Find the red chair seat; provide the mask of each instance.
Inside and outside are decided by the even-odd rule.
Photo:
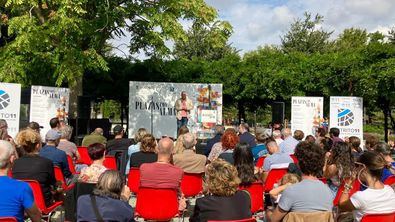
[[[183,177],[181,181],[181,189],[183,193],[186,198],[195,196],[202,192],[203,188],[203,183],[202,174],[196,174],[188,173],[184,173]]]
[[[103,165],[108,169],[114,170],[118,170],[117,166],[116,159],[114,156],[106,156],[104,160]]]
[[[63,190],[67,191],[72,189],[74,186],[74,184],[69,185],[68,186],[66,181],[65,179],[62,171],[60,167],[56,166],[54,166],[54,170],[55,176],[56,181],[60,181],[62,185]]]
[[[390,185],[390,186],[394,184],[395,184],[395,175],[391,175],[393,176],[389,176],[384,182],[385,185]]]
[[[264,191],[268,193],[269,192],[272,190],[275,183],[279,183],[277,182],[287,173],[288,169],[289,168],[281,168],[277,169],[271,169],[269,172],[264,185]]]
[[[128,186],[131,191],[132,192],[136,194],[138,193],[140,184],[140,173],[139,168],[136,168],[132,167],[129,172],[128,179]]]
[[[265,158],[267,157],[265,156],[261,156],[263,157],[259,157],[256,164],[256,167],[261,168],[263,167]]]
[[[248,186],[240,186],[239,189],[241,190],[245,190],[249,192],[251,200],[251,211],[253,214],[264,209],[264,201],[263,196],[264,194],[263,189],[264,191],[263,183],[259,182],[255,182]]]
[[[339,187],[339,188],[335,197],[333,201],[333,205],[336,206],[338,205],[340,198],[341,195],[344,189],[344,181]],[[356,192],[360,190],[360,187],[361,185],[358,180],[355,180],[353,184],[353,188],[349,191],[349,195],[350,197]]]
[[[91,165],[92,163],[92,161],[88,153],[88,151],[87,147],[80,146],[78,147],[77,148],[80,155],[79,163],[84,164]]]
[[[366,214],[362,217],[361,222],[395,222],[395,212],[391,212],[393,213],[376,214]]]

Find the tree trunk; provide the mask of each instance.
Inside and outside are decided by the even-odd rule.
[[[389,111],[390,110],[389,107],[389,101],[387,100],[385,100],[383,106],[384,122],[384,138],[385,142],[388,142],[388,115],[390,114]]]
[[[78,97],[83,95],[83,76],[76,78],[75,82],[71,84],[69,84],[70,92],[70,96],[69,100],[70,102],[69,111],[69,118],[77,118],[78,116]]]

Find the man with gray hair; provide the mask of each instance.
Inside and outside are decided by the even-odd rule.
[[[37,222],[41,221],[41,214],[39,210],[35,204],[34,199],[33,193],[30,187],[27,183],[9,178],[7,175],[13,163],[16,158],[16,152],[13,146],[9,142],[5,141],[0,141],[0,197],[0,217],[15,217],[19,221],[24,221],[24,212],[28,213],[27,214],[33,222]]]
[[[291,129],[287,128],[284,128],[282,131],[282,133],[284,140],[280,145],[279,143],[280,149],[280,150],[282,153],[293,154],[296,146],[299,142],[299,141],[292,137],[292,134]]]
[[[273,137],[278,145],[280,145],[283,141],[283,139],[281,137],[282,135],[280,130],[274,130],[272,134],[273,134]]]
[[[174,164],[175,165],[183,169],[184,172],[189,173],[203,173],[205,169],[205,165],[207,160],[206,156],[200,154],[196,154],[195,150],[196,140],[195,135],[191,133],[187,133],[183,135],[183,144],[185,148],[185,149],[181,154],[177,154],[173,156],[173,160]]]
[[[61,127],[59,131],[61,135],[59,144],[58,144],[57,148],[64,151],[66,154],[73,158],[73,160],[78,160],[80,157],[78,152],[77,147],[73,142],[70,142],[71,137],[73,129],[72,127],[68,125],[65,125]]]
[[[269,171],[274,168],[281,168],[288,167],[289,163],[293,163],[293,159],[291,158],[289,154],[280,152],[280,150],[276,142],[274,141],[269,141],[266,145],[269,153],[271,154],[265,158],[263,167],[262,167],[264,171],[263,176],[263,181],[265,181]]]

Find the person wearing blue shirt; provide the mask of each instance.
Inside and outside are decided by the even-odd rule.
[[[256,138],[257,144],[256,146],[251,148],[252,153],[253,155],[254,163],[256,163],[259,158],[263,156],[268,155],[268,151],[266,146],[265,143],[268,138],[268,136],[264,133],[266,132],[258,132],[256,134]]]
[[[64,177],[69,179],[69,181],[72,177],[72,174],[69,167],[67,159],[67,154],[63,151],[59,149],[56,148],[59,143],[61,134],[57,131],[52,129],[47,132],[47,133],[45,137],[46,142],[46,146],[42,147],[39,153],[40,156],[49,159],[53,162],[53,164],[60,167],[63,173]]]
[[[287,128],[285,128],[282,130],[283,138],[284,136],[284,140],[283,142],[279,144],[280,150],[282,153],[293,154],[296,146],[299,144],[299,141],[292,137],[292,134],[291,129]]]
[[[374,151],[377,153],[381,154],[387,162],[388,164],[388,168],[384,168],[383,171],[381,179],[382,183],[383,182],[389,177],[392,175],[394,175],[395,169],[395,162],[393,158],[391,156],[391,150],[388,144],[384,142],[379,142],[375,147]]]
[[[239,126],[239,137],[240,143],[244,142],[249,144],[250,148],[256,146],[256,142],[255,138],[249,131],[249,125],[246,123],[241,123]]]
[[[41,221],[41,214],[34,202],[34,198],[32,190],[27,183],[9,178],[7,175],[10,168],[16,157],[16,152],[14,148],[8,141],[0,140],[0,197],[0,217],[14,217],[20,222],[24,222],[24,212],[28,213],[27,214],[33,222],[37,222]]]

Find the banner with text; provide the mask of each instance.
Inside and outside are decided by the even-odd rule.
[[[305,136],[310,135],[315,135],[316,130],[320,126],[323,121],[323,97],[292,97],[291,114],[291,126],[292,134],[296,130],[302,130]]]
[[[20,110],[21,88],[21,84],[5,83],[0,83],[0,119],[3,119],[7,121],[8,129],[8,133],[11,137],[15,137],[19,130],[20,118]]]
[[[344,139],[346,137],[355,136],[359,137],[362,142],[363,140],[363,98],[359,97],[330,97],[330,128],[334,127],[339,128],[340,132],[339,137]]]
[[[192,100],[194,107],[190,114],[190,118],[188,122],[188,127],[192,132],[196,133],[199,138],[205,138],[211,136],[213,132],[212,128],[217,124],[222,124],[222,84],[198,84],[176,83],[154,82],[137,82],[131,81],[129,91],[129,137],[134,137],[134,133],[140,128],[146,128],[150,133],[152,126],[152,131],[155,137],[167,135],[176,138],[177,132],[175,101],[179,98],[182,91],[187,92],[188,98]]]
[[[41,135],[44,140],[45,135],[50,128],[49,123],[50,119],[56,117],[67,122],[69,107],[69,89],[67,88],[50,87],[44,86],[32,86],[31,89],[30,114],[30,121],[36,121],[39,125],[45,127],[41,131]]]

